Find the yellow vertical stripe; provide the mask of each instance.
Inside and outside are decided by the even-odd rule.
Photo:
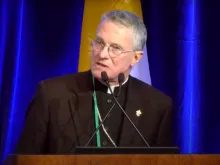
[[[84,7],[84,11],[82,29],[81,36],[80,55],[79,60],[78,71],[85,71],[89,69],[90,69],[90,65],[91,47],[90,43],[94,38],[96,34],[96,30],[100,21],[101,15],[107,11],[119,9],[126,10],[136,13],[138,16],[142,18],[142,13],[140,0],[85,0]]]

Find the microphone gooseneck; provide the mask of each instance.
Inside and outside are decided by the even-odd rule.
[[[109,88],[115,102],[119,107],[127,118],[132,125],[135,129],[139,135],[148,147],[150,147],[150,146],[144,138],[143,136],[131,120],[125,111],[117,100],[113,93],[113,92],[108,81],[108,77],[107,72],[103,71],[101,74],[103,82],[104,80],[105,82],[108,86],[108,88]],[[118,77],[119,84],[120,86],[120,82],[122,85],[123,81],[122,81],[124,78],[124,74],[122,73],[119,74],[120,77]]]
[[[108,112],[100,122],[100,123],[96,128],[92,135],[86,144],[85,147],[87,147],[92,140],[95,135],[103,124],[104,122],[107,118],[110,113],[113,109],[116,104],[114,103],[111,108],[110,108]],[[108,80],[108,76],[106,72],[103,72],[102,71],[101,76],[104,82],[105,81],[106,82]],[[114,147],[118,147],[114,144],[116,143],[113,143]],[[96,99],[94,99],[95,104],[96,103]],[[109,139],[110,141],[112,140],[110,139]],[[96,98],[96,93],[95,96]],[[94,76],[93,79],[94,80]],[[94,83],[94,81],[92,82]]]
[[[114,108],[115,104],[113,104],[113,105],[105,116],[96,129],[93,133],[92,135],[86,144],[85,147],[87,147],[92,140],[96,133],[100,128],[104,122],[105,121],[112,110]]]

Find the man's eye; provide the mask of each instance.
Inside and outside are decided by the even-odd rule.
[[[97,41],[97,43],[104,46],[104,43],[101,41]]]
[[[102,40],[98,39],[93,40],[98,43],[102,43]]]
[[[121,50],[121,48],[116,46],[111,47],[115,50]]]

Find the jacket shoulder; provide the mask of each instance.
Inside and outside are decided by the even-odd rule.
[[[82,77],[84,77],[85,76],[87,72],[77,72],[77,73],[62,75],[63,76],[58,76],[50,78],[45,79],[40,82],[40,83],[44,83],[45,85],[49,85],[64,84],[69,84],[75,81],[75,79]]]
[[[141,95],[143,95],[143,97],[141,98],[151,100],[152,102],[156,102],[158,104],[163,104],[163,106],[170,106],[168,105],[172,104],[172,100],[170,96],[169,96],[163,92],[157,89],[151,85],[148,84],[134,77],[132,77],[134,83],[133,83],[135,88],[136,88],[137,91],[140,91]]]
[[[39,87],[44,90],[47,94],[48,95],[52,95],[52,97],[60,96],[70,92],[74,92],[78,85],[78,81],[80,82],[85,81],[86,77],[88,77],[88,72],[79,72],[77,73],[64,75],[50,78],[45,79],[39,82],[38,87]]]

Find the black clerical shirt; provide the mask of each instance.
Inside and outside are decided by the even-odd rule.
[[[120,139],[121,132],[122,128],[123,118],[124,120],[124,115],[122,111],[118,106],[116,103],[114,107],[104,122],[104,126],[109,135],[116,145],[118,146]],[[97,95],[97,99],[98,107],[102,120],[114,104],[114,100],[110,92],[108,92],[108,87],[97,80],[95,82],[95,88]],[[128,81],[122,85],[120,94],[118,98],[119,103],[120,103],[124,110],[125,103],[126,101]],[[114,146],[104,131],[102,127],[100,127],[101,142],[101,146]],[[119,92],[119,87],[114,87],[113,91],[115,96],[117,96]]]

